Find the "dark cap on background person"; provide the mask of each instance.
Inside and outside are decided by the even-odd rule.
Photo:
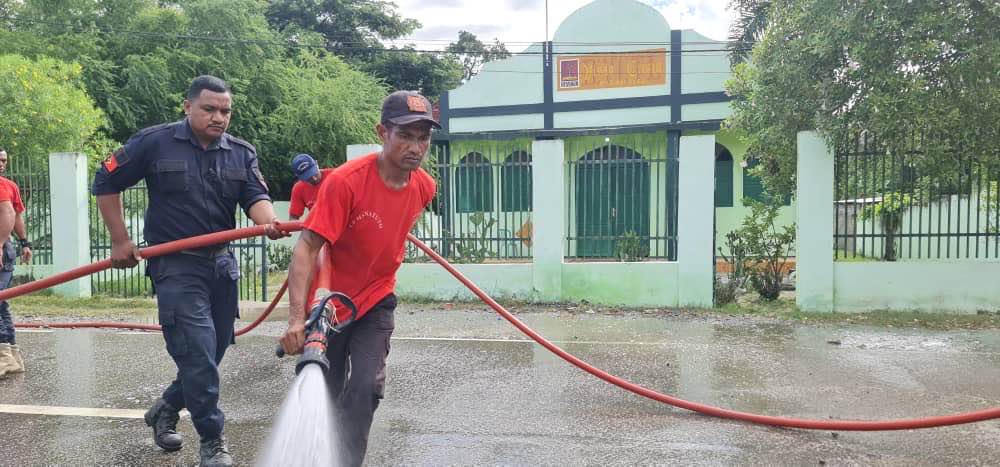
[[[435,128],[441,129],[440,125],[433,117],[432,105],[427,98],[414,91],[397,91],[390,94],[383,100],[381,114],[381,121],[384,125],[386,122],[396,125],[405,125],[420,121],[427,121]]]
[[[314,158],[307,154],[297,154],[292,160],[291,167],[296,177],[302,181],[307,181],[319,174],[319,169],[318,164]]]

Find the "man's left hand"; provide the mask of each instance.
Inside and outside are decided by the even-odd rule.
[[[22,248],[21,256],[22,264],[30,264],[32,257],[32,252],[31,248],[26,246]]]
[[[274,218],[270,223],[265,225],[265,233],[269,239],[274,240],[280,239],[281,238],[288,237],[292,234],[282,229],[282,222],[278,218]]]

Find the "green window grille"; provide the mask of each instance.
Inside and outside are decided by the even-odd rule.
[[[456,170],[456,211],[460,213],[483,212],[493,211],[493,182],[490,162],[480,153],[472,152],[462,158]]]
[[[524,151],[518,150],[507,156],[501,169],[501,183],[502,187],[501,200],[501,210],[505,212],[532,211],[532,178],[531,155]]]
[[[715,207],[733,207],[733,159],[730,151],[720,144],[716,144],[715,173]]]

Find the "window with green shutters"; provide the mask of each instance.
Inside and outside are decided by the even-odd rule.
[[[507,156],[501,168],[501,211],[509,212],[532,211],[532,178],[531,155],[524,151],[518,150]]]
[[[758,165],[758,160],[751,159],[746,161],[743,168],[743,197],[752,199],[761,202],[765,201],[763,184],[760,178],[750,174],[751,170]]]
[[[761,202],[766,202],[769,196],[766,192],[762,180],[758,177],[750,175],[750,170],[758,165],[758,160],[747,160],[743,172],[743,197],[752,199]],[[791,197],[786,195],[783,200],[783,205],[790,205]]]
[[[717,143],[715,146],[715,207],[733,207],[733,159],[730,151],[723,146]]]
[[[456,170],[456,211],[462,213],[493,211],[493,182],[490,163],[481,153],[471,152],[461,159]]]

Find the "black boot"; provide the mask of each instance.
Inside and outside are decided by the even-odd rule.
[[[179,417],[179,410],[173,407],[161,398],[148,410],[144,416],[145,423],[154,429],[154,441],[156,445],[169,452],[178,450],[182,448],[182,439],[181,435],[177,433],[176,428]]]
[[[221,435],[217,438],[201,441],[200,454],[200,467],[228,467],[233,465],[233,460],[229,452],[224,438]]]

